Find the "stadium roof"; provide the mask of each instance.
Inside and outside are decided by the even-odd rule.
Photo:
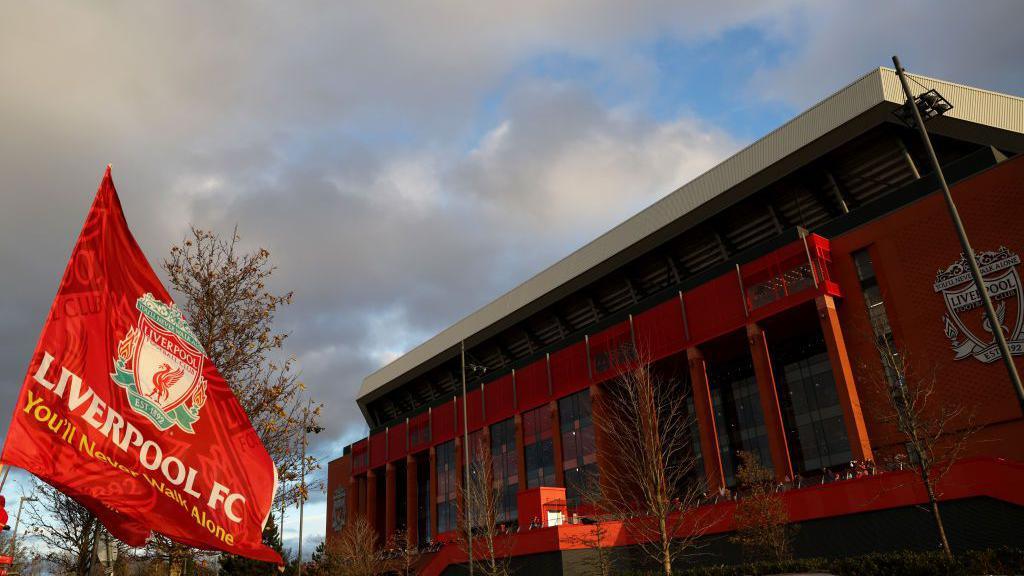
[[[525,317],[529,307],[540,299],[583,278],[610,261],[623,262],[650,246],[652,239],[661,236],[683,217],[704,218],[872,127],[897,120],[892,112],[905,101],[898,77],[892,69],[878,67],[617,226],[365,378],[357,399],[365,415],[367,403],[415,377],[426,366],[457,354],[460,341],[467,340],[467,348],[475,340]],[[928,124],[931,132],[1019,152],[1024,150],[1024,99],[922,76],[910,75],[913,88],[935,88],[955,106],[952,111]]]

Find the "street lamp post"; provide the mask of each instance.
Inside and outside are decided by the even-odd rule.
[[[473,553],[472,520],[470,500],[468,492],[470,484],[470,470],[468,433],[466,371],[465,343],[463,339],[460,343],[461,373],[464,436],[463,440],[464,452],[464,467],[463,508],[465,513],[467,537],[467,559],[470,576],[473,576]]]
[[[924,124],[918,102],[911,93],[907,79],[898,57],[894,55],[892,59],[907,101],[906,107],[909,108],[943,192],[946,205],[957,233],[964,256],[969,266],[975,287],[980,296],[989,323],[994,327],[993,334],[1011,382],[1014,387],[1022,412],[1024,412],[1024,388],[1012,357],[1010,349],[1002,330],[998,328],[1000,324],[985,285],[973,250],[970,244],[963,224]],[[940,114],[951,107],[945,102],[945,107],[936,112]],[[922,103],[927,106],[931,103],[924,99]],[[933,90],[931,94],[938,96]]]
[[[297,576],[303,576],[303,558],[302,560],[304,504],[306,497],[306,487],[305,483],[306,465],[306,456],[309,434],[317,434],[323,431],[323,427],[310,423],[310,407],[312,402],[311,400],[304,410],[303,423],[304,429],[303,429],[302,452],[300,466],[299,521],[298,561]]]
[[[16,520],[11,537],[11,546],[9,555],[13,558],[15,554],[17,533],[20,522],[20,518],[23,506],[25,502],[34,502],[38,501],[38,498],[32,497],[21,496],[19,503],[18,511],[16,515]]]
[[[470,485],[470,455],[468,435],[467,384],[467,368],[465,346],[464,339],[460,343],[461,372],[463,425],[464,466],[463,507],[466,521],[467,553],[467,559],[470,576],[474,574],[473,559],[473,532],[472,515],[469,495]],[[473,364],[468,366],[473,372],[482,374],[486,372],[486,367]]]

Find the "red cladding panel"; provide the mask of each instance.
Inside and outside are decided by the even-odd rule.
[[[470,432],[483,427],[483,415],[482,396],[479,388],[467,393],[467,404],[468,428]],[[457,401],[456,427],[460,434],[462,430],[462,420],[463,412],[462,399],[460,396]]]
[[[803,239],[795,241],[759,258],[741,266],[741,270],[748,308],[756,319],[775,314],[782,310],[812,298],[820,292],[832,293],[833,284],[827,281],[829,274],[826,266],[821,266],[822,259],[828,260],[828,251],[820,252],[815,236],[811,235],[807,240],[806,246]],[[808,258],[809,254],[817,259],[814,267]]]
[[[638,355],[639,357],[652,362],[681,351],[685,348],[686,342],[681,302],[678,297],[674,297],[670,300],[634,316],[634,330]]]
[[[840,288],[834,277],[832,266],[831,246],[829,240],[815,234],[812,234],[807,237],[808,247],[814,257],[816,266],[815,270],[818,275],[819,281],[822,282],[824,289],[830,294],[836,296],[842,296]]]
[[[376,468],[385,464],[386,462],[387,439],[385,430],[375,434],[370,437],[370,468]]]
[[[409,424],[409,451],[412,452],[428,447],[430,443],[429,413],[423,413],[410,419]]]
[[[367,469],[368,461],[368,445],[366,440],[362,440],[352,445],[352,472],[353,474],[365,471]]]
[[[433,408],[431,427],[432,436],[431,443],[435,444],[449,440],[454,437],[455,424],[454,415],[454,404],[451,402],[446,402],[441,405]]]
[[[407,453],[407,427],[405,422],[390,427],[388,438],[388,443],[389,449],[387,459],[389,461],[394,461],[405,457]]]
[[[587,364],[586,342],[580,342],[551,354],[551,380],[554,397],[560,397],[587,387],[591,384]]]
[[[738,278],[735,272],[730,272],[685,293],[684,298],[687,318],[692,344],[698,344],[745,325],[746,315]]]
[[[622,373],[631,367],[636,358],[636,351],[633,346],[632,336],[628,319],[590,337],[590,358],[594,382],[599,382],[615,376]]]
[[[515,411],[515,401],[514,401],[512,376],[511,374],[486,384],[485,389],[485,395],[486,419],[488,423],[494,423],[505,419],[512,416]]]
[[[518,410],[522,411],[535,407],[548,401],[549,397],[547,365],[544,358],[517,371],[515,384],[518,398]]]

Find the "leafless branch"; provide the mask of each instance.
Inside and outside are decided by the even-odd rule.
[[[672,563],[680,557],[696,551],[697,539],[707,528],[707,524],[697,511],[703,491],[698,466],[689,433],[692,415],[687,411],[686,393],[678,381],[665,381],[645,359],[641,358],[635,365],[624,367],[619,377],[605,387],[597,406],[594,421],[606,454],[600,482],[599,508],[622,519],[627,529],[635,535],[640,547],[670,575]]]
[[[471,461],[468,485],[459,487],[459,497],[463,504],[458,519],[458,545],[468,556],[471,542],[474,556],[468,560],[485,576],[506,576],[509,572],[509,560],[511,541],[503,537],[501,520],[502,500],[502,489],[493,472],[493,464],[490,450],[482,442],[471,447]],[[467,520],[467,516],[471,519],[472,525]]]
[[[970,438],[981,428],[975,424],[974,412],[969,406],[942,402],[937,392],[937,376],[934,368],[923,375],[917,371],[908,352],[897,347],[891,339],[879,338],[876,343],[883,365],[883,372],[865,370],[878,396],[884,399],[884,408],[872,414],[876,421],[894,430],[902,437],[908,448],[907,466],[915,471],[926,492],[943,550],[948,557],[952,555],[939,508],[940,495],[937,485],[968,446]]]

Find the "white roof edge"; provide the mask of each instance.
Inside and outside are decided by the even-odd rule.
[[[740,183],[883,102],[902,103],[904,99],[899,80],[893,69],[881,67],[870,71],[764,136],[600,236],[366,377],[357,395],[360,399],[548,293]],[[1024,134],[1024,99],[1013,96],[908,73],[912,81],[940,91],[955,106],[948,116],[969,122]]]

